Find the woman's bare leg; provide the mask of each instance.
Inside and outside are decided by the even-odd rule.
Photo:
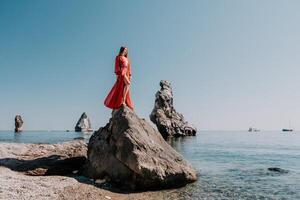
[[[124,88],[123,99],[122,104],[126,104],[126,101],[125,103],[126,99],[129,89],[129,85],[125,85]]]

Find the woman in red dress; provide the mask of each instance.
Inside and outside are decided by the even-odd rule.
[[[110,91],[104,101],[104,105],[112,109],[117,109],[121,107],[121,105],[126,105],[132,110],[133,110],[133,106],[130,97],[130,93],[129,89],[131,81],[131,72],[130,61],[128,58],[128,49],[125,47],[121,47],[118,55],[116,56],[115,61],[115,69],[114,71],[117,76],[117,79],[115,83]]]

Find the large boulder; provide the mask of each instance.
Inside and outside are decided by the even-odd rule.
[[[163,79],[160,83],[160,90],[156,93],[155,98],[155,102],[154,107],[150,115],[150,119],[157,127],[160,132],[164,138],[171,136],[177,137],[182,136],[195,136],[197,131],[196,127],[192,125],[185,121],[184,116],[176,111],[173,105],[173,94],[171,86],[171,83]]]
[[[176,152],[150,124],[143,119],[140,118],[132,111],[128,107],[123,105],[118,109],[113,111],[112,116],[106,126],[102,127],[91,136],[88,146],[88,173],[91,178],[100,179],[104,178],[112,183],[123,186],[127,188],[136,190],[157,189],[176,187],[183,186],[189,183],[197,180],[196,171],[183,158],[180,154]]]
[[[90,120],[85,112],[81,115],[81,116],[77,123],[75,127],[75,131],[78,132],[92,132],[92,129]]]
[[[21,115],[16,115],[15,118],[15,132],[17,133],[22,132],[23,119],[22,119]]]

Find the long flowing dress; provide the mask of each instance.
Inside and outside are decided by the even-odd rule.
[[[117,79],[115,83],[106,97],[104,101],[104,105],[112,109],[117,109],[121,107],[124,93],[124,89],[125,83],[124,79],[125,73],[129,79],[130,81],[131,79],[131,70],[130,63],[129,59],[124,56],[119,56],[118,54],[115,59],[115,69],[114,71],[117,76]],[[130,90],[129,90],[126,96],[125,102],[128,107],[132,110],[133,110],[133,106],[130,97]]]

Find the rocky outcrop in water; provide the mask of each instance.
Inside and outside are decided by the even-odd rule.
[[[274,172],[276,172],[282,174],[288,173],[290,171],[277,167],[269,167],[268,170]]]
[[[155,98],[155,102],[153,110],[150,115],[150,119],[157,127],[160,132],[164,138],[171,136],[177,137],[182,136],[192,136],[196,135],[197,129],[192,125],[185,121],[184,116],[176,111],[173,105],[173,95],[171,85],[168,81],[162,80],[160,84],[161,89],[156,93]]]
[[[88,148],[88,167],[87,172],[91,178],[104,178],[108,181],[117,185],[136,190],[154,189],[158,189],[176,187],[185,185],[196,180],[197,178],[195,170],[183,158],[180,154],[176,152],[150,124],[143,119],[140,118],[132,111],[128,107],[123,105],[119,109],[114,111],[108,123],[93,134],[89,141]]]
[[[90,120],[85,112],[81,115],[81,116],[77,123],[75,127],[75,131],[78,132],[90,132],[94,131],[92,129]]]
[[[16,115],[15,118],[15,132],[18,133],[22,131],[23,120],[21,116],[20,115]]]

